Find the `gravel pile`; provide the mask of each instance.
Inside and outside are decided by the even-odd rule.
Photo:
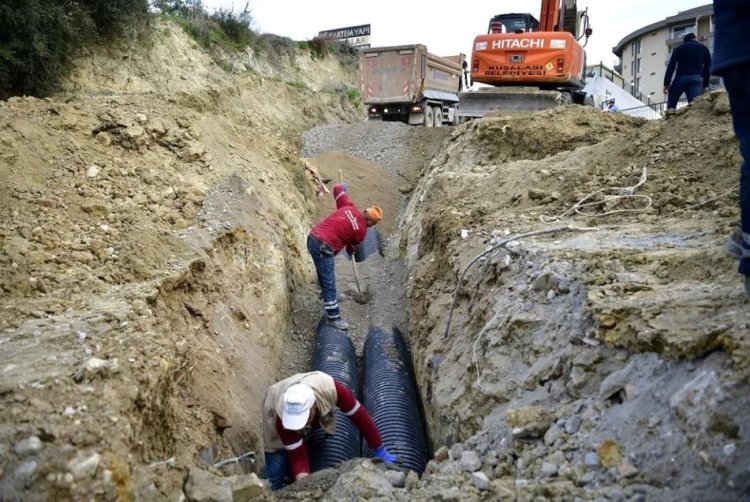
[[[306,132],[303,136],[303,143],[302,156],[307,157],[313,157],[325,152],[338,151],[344,152],[362,159],[368,160],[379,164],[391,175],[398,175],[404,160],[407,156],[410,141],[419,128],[396,122],[366,121],[352,124],[334,125],[317,127]]]

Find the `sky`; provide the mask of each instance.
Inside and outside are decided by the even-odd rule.
[[[371,2],[361,2],[354,0],[202,0],[207,9],[222,8],[241,10],[248,4],[254,20],[254,28],[262,33],[271,33],[289,37],[295,40],[310,40],[321,31],[366,24],[371,24],[371,46],[405,45],[419,43],[426,45],[431,53],[441,56],[463,53],[470,57],[473,37],[486,32],[490,18],[496,14],[518,12],[528,12],[538,18],[542,0],[466,0],[448,3],[435,0],[378,0]],[[609,0],[578,0],[578,9],[588,7],[590,22],[593,32],[586,47],[588,65],[602,62],[610,68],[618,61],[611,50],[620,40],[637,29],[688,9],[708,4],[711,0],[628,0],[624,2]]]

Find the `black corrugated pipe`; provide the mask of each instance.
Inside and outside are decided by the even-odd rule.
[[[404,467],[422,474],[427,464],[427,451],[423,425],[410,357],[402,333],[396,329],[392,332],[387,332],[381,328],[371,328],[364,346],[364,372],[363,403],[373,418],[389,452],[399,457]],[[363,456],[372,457],[372,450],[363,443]]]
[[[313,370],[323,371],[350,388],[356,396],[358,387],[357,374],[356,352],[351,340],[345,333],[330,326],[323,315],[318,327],[315,342],[313,358]],[[337,410],[336,433],[328,438],[322,429],[316,429],[313,433],[308,445],[312,472],[335,466],[338,463],[360,456],[360,435],[358,430],[352,423],[341,411]]]

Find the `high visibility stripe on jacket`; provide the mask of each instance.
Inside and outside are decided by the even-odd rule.
[[[288,456],[293,477],[300,473],[310,472],[308,451],[305,442],[307,438],[298,432],[285,429],[280,418],[283,408],[283,391],[293,384],[300,383],[310,386],[315,394],[319,412],[308,432],[321,426],[328,434],[335,434],[336,419],[335,409],[340,409],[358,429],[371,448],[382,447],[382,439],[370,415],[357,399],[348,387],[324,373],[316,371],[310,373],[294,375],[269,388],[264,405],[265,418],[264,427],[265,451],[285,450]],[[280,396],[281,410],[272,404],[276,396]],[[322,402],[318,396],[323,396]]]

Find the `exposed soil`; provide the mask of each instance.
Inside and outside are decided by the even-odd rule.
[[[163,25],[150,48],[93,55],[81,62],[65,93],[50,99],[16,98],[0,103],[0,374],[0,500],[134,499],[243,500],[250,498],[440,500],[738,500],[750,494],[750,392],[750,314],[733,261],[720,248],[737,219],[737,151],[725,94],[710,94],[665,120],[647,122],[573,106],[509,117],[497,115],[451,128],[434,129],[365,121],[346,93],[356,80],[353,60],[344,55],[314,60],[282,39],[270,38],[268,52],[226,56],[223,71],[176,26]],[[332,183],[343,177],[358,207],[380,204],[385,254],[358,264],[359,277],[372,296],[366,305],[354,301],[356,287],[351,263],[341,257],[335,263],[343,313],[359,353],[371,325],[398,326],[410,341],[434,456],[421,480],[360,459],[312,476],[274,496],[257,481],[258,462],[215,468],[212,463],[252,450],[260,454],[260,402],[269,383],[309,367],[315,327],[323,309],[305,240],[311,225],[334,207],[330,194],[318,199],[301,156]],[[472,265],[456,291],[458,277],[477,255],[517,235],[545,229],[551,233],[514,240]],[[571,212],[572,205],[593,193],[592,204]]]

